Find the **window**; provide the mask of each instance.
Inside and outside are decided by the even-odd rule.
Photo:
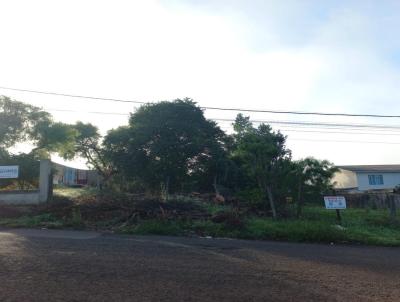
[[[383,175],[368,175],[369,185],[382,185],[384,184],[383,179]]]

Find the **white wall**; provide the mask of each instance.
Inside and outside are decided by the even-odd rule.
[[[377,189],[391,189],[395,187],[396,185],[400,185],[400,173],[392,173],[366,172],[357,172],[357,175],[358,189],[362,191],[366,190]],[[369,182],[368,175],[382,175],[383,177],[383,185],[369,185]]]
[[[40,203],[39,192],[39,190],[31,192],[27,191],[2,192],[0,192],[0,205],[4,204],[13,205],[21,205],[32,204],[36,204]]]
[[[39,189],[34,191],[7,191],[0,192],[0,204],[12,204],[16,205],[29,204],[36,204],[48,201],[50,190],[52,185],[51,178],[51,163],[48,159],[40,161]]]

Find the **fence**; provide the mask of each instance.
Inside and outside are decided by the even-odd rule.
[[[52,192],[52,181],[51,164],[50,160],[41,160],[40,162],[38,182],[38,188],[31,190],[6,190],[0,191],[0,204],[11,204],[15,205],[32,204],[37,204],[47,202]]]
[[[346,202],[348,207],[361,208],[369,208],[384,209],[392,207],[393,203],[396,208],[400,208],[400,194],[397,194],[389,192],[370,192],[366,193],[357,193],[339,194],[346,198]]]

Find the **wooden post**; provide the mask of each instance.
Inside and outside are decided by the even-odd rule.
[[[337,220],[338,220],[339,225],[341,225],[342,220],[341,216],[340,211],[339,209],[336,209]]]
[[[391,220],[392,222],[396,221],[396,205],[395,196],[394,194],[392,195],[388,195],[389,199],[389,207]]]

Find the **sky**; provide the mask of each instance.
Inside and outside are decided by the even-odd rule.
[[[398,35],[400,24],[400,1],[381,1],[233,0],[116,0],[112,1],[92,0],[44,1],[0,0],[0,86],[148,102],[190,97],[202,106],[246,108],[252,109],[375,114],[400,114],[400,42]],[[273,124],[274,129],[281,130],[288,138],[287,143],[295,159],[310,156],[329,160],[338,165],[361,164],[400,164],[400,131],[379,131],[370,128],[358,130],[303,127]],[[131,104],[44,95],[0,89],[0,94],[41,107],[51,112],[56,120],[71,123],[79,120],[96,124],[104,135],[111,129],[127,123],[129,112],[134,112],[135,105]],[[255,120],[325,123],[363,124],[400,126],[399,118],[385,118],[306,116],[283,114],[251,113],[250,117]],[[233,119],[238,112],[205,110],[207,118]],[[219,122],[223,130],[230,131],[230,122]],[[87,111],[127,114],[123,115],[92,114]],[[69,165],[83,166],[83,160],[77,160]],[[16,150],[23,150],[25,146],[18,146]],[[76,112],[54,111],[62,109]]]

